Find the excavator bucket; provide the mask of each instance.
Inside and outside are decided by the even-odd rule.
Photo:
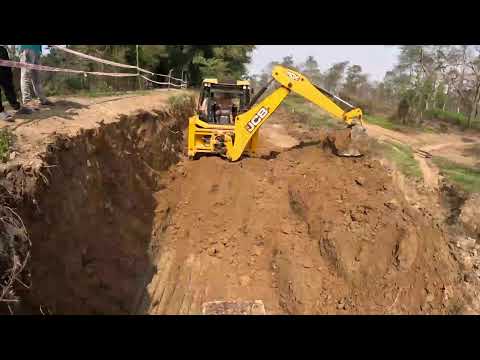
[[[333,131],[329,134],[327,136],[325,143],[332,151],[335,155],[343,157],[360,157],[364,155],[364,151],[367,145],[367,140],[366,129],[359,125],[358,125],[347,128]]]

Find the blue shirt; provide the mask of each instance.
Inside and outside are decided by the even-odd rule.
[[[42,45],[20,45],[19,47],[20,51],[27,49],[33,50],[35,52],[39,54],[42,54]]]

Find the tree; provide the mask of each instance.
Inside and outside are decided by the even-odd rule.
[[[472,104],[471,110],[468,114],[468,125],[470,128],[472,120],[476,119],[478,115],[479,111],[480,99],[480,48],[476,46],[475,53],[473,57],[468,64],[470,72],[469,83],[470,89],[471,87],[470,94]]]
[[[308,56],[306,60],[305,59],[305,63],[300,66],[300,69],[312,82],[317,83],[321,83],[322,78],[321,73],[318,67],[318,63],[317,62],[313,56]]]
[[[346,75],[345,83],[343,88],[345,92],[351,95],[356,95],[358,90],[360,86],[365,86],[367,82],[367,75],[362,74],[362,70],[361,66],[357,65],[352,65],[347,68]]]
[[[262,87],[266,85],[269,81],[271,77],[270,73],[265,73],[265,72],[260,75],[259,84],[259,86]]]
[[[401,99],[401,100],[399,103],[397,112],[397,116],[400,121],[404,124],[406,123],[408,117],[410,104],[409,103],[407,98],[405,97]]]
[[[343,62],[336,63],[329,68],[326,72],[324,79],[324,86],[334,92],[336,92],[340,85],[343,78],[344,74],[346,68],[349,63],[347,60]]]
[[[293,57],[294,56],[290,55],[285,57],[282,59],[281,65],[286,67],[289,68],[294,68],[294,62]]]
[[[186,70],[188,71],[193,85],[197,85],[201,83],[202,79],[206,77],[214,77],[227,80],[243,78],[246,74],[246,65],[251,61],[251,53],[255,47],[251,45],[227,45],[223,46],[217,45],[171,45],[167,47],[169,55],[170,68],[175,69],[177,73]]]
[[[251,61],[251,53],[255,46],[249,45],[141,45],[138,50],[139,66],[154,73],[167,74],[172,70],[172,75],[179,78],[184,72],[188,72],[189,84],[194,86],[200,84],[204,77],[215,77],[221,79],[240,79],[245,77],[247,72],[246,65]],[[51,92],[67,92],[71,90],[87,89],[94,90],[129,89],[137,87],[137,81],[133,78],[109,78],[89,77],[85,79],[75,75],[70,76],[51,73],[46,75]],[[137,52],[136,45],[69,45],[68,47],[84,53],[121,63],[136,65]],[[133,72],[129,69],[113,68],[111,66],[84,59],[53,49],[44,59],[44,64],[60,67],[70,68],[87,71],[98,71]],[[165,79],[153,76],[152,80],[165,81]]]

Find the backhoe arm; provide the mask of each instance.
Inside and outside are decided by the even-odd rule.
[[[313,84],[302,74],[286,68],[282,66],[275,66],[272,72],[272,76],[283,86],[287,88],[315,104],[329,113],[338,119],[342,120],[350,126],[356,119],[363,125],[362,113],[361,109],[355,107],[325,90]],[[347,106],[349,110],[345,111],[329,98],[331,97],[337,99]]]
[[[303,75],[295,71],[286,68],[282,66],[275,66],[272,72],[273,78],[282,85],[258,104],[251,107],[248,111],[237,116],[235,124],[235,137],[233,140],[230,136],[226,136],[225,143],[227,150],[227,156],[230,160],[234,161],[240,158],[245,149],[263,123],[269,118],[282,102],[292,91],[309,100],[335,117],[343,121],[349,125],[353,125],[356,119],[362,124],[362,112],[359,108],[355,108],[349,104],[313,84]],[[333,97],[347,105],[351,109],[346,112],[327,96]]]

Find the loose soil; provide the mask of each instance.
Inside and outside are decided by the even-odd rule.
[[[165,179],[166,188],[155,195],[160,204],[156,210],[157,234],[162,249],[156,262],[158,271],[149,287],[151,305],[148,311],[155,314],[200,313],[202,303],[218,300],[262,300],[268,314],[358,313],[448,313],[448,297],[445,292],[458,282],[457,270],[442,233],[418,212],[409,208],[381,165],[376,161],[341,159],[327,153],[319,147],[311,146],[281,153],[274,159],[245,159],[235,164],[216,157],[204,157],[195,162],[181,162],[172,170],[169,178]]]

